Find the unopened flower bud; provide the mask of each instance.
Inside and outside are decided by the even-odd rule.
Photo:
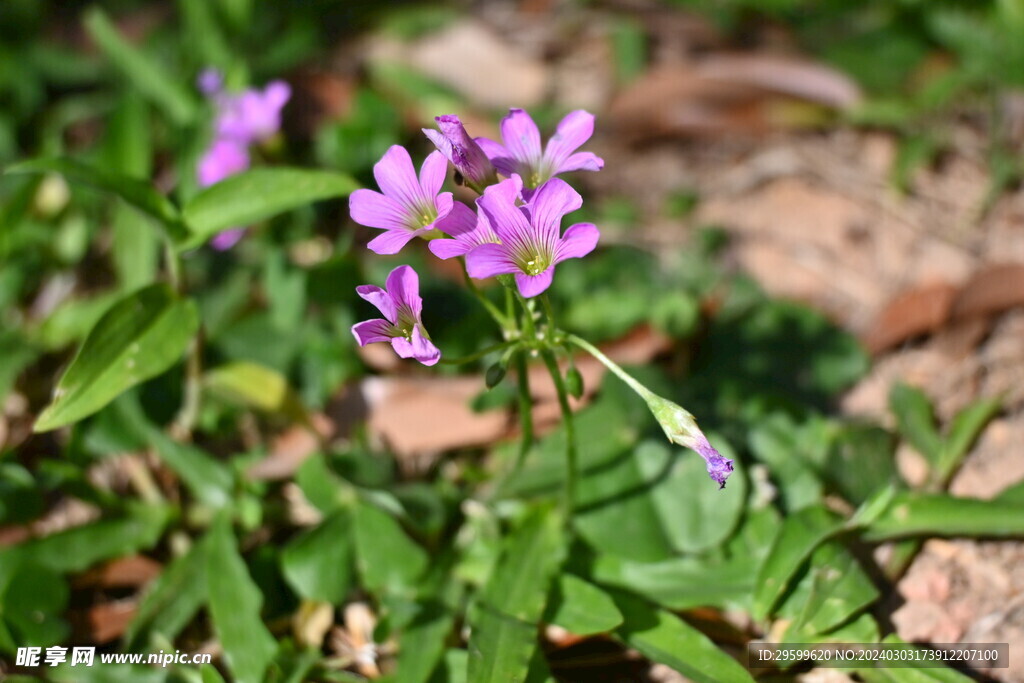
[[[578,399],[583,395],[584,389],[584,383],[582,375],[578,369],[573,365],[568,368],[565,377],[566,388],[569,394],[574,398]]]
[[[458,117],[453,114],[434,117],[440,130],[422,129],[425,134],[453,165],[466,184],[481,194],[484,188],[498,181],[495,167],[476,141],[470,137]]]
[[[485,374],[485,383],[487,388],[491,389],[500,384],[506,375],[507,369],[505,363],[499,361],[488,368]]]
[[[734,469],[732,460],[726,458],[710,445],[706,437],[697,425],[693,415],[677,404],[654,394],[646,397],[649,407],[670,441],[696,451],[706,461],[707,474],[723,488],[729,476]]]

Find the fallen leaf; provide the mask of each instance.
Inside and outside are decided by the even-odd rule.
[[[997,314],[1014,307],[1024,305],[1024,264],[1008,263],[987,266],[974,274],[961,289],[952,304],[952,317],[957,318],[964,318]]]
[[[949,320],[956,294],[956,288],[945,282],[924,285],[904,292],[891,300],[876,317],[863,337],[863,341],[870,353],[877,354],[915,337],[938,330]]]
[[[138,587],[147,583],[162,572],[162,564],[148,557],[141,555],[134,555],[125,557],[117,558],[85,572],[77,577],[74,582],[76,587],[93,587],[100,588],[123,587]]]

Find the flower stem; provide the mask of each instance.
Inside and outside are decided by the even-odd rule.
[[[532,401],[526,359],[526,351],[522,350],[515,355],[518,391],[518,408],[521,432],[519,453],[514,465],[513,474],[520,470],[533,443]]]
[[[623,381],[639,395],[646,400],[654,396],[650,390],[626,372],[617,364],[609,358],[595,346],[583,339],[573,334],[566,334],[564,338],[592,355]]]
[[[471,292],[480,302],[503,331],[507,333],[515,329],[510,320],[511,319],[502,314],[498,309],[482,292],[477,286],[469,275],[465,263],[464,259],[460,258],[466,283],[468,288]]]
[[[543,293],[541,297],[542,305],[548,320],[547,337],[548,340],[553,342],[557,328],[554,313],[547,293]]]
[[[460,358],[452,359],[441,358],[439,364],[459,365],[469,363],[480,359],[491,353],[516,345],[520,343],[519,339],[514,339],[508,341],[497,343],[480,350],[472,354]]]
[[[575,439],[574,419],[568,399],[568,393],[554,353],[551,349],[547,348],[542,351],[542,356],[555,385],[564,425],[566,440],[566,476],[564,494],[564,504],[566,520],[571,522],[572,514],[575,507],[578,463]]]

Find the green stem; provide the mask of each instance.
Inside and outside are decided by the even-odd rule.
[[[484,307],[503,331],[507,333],[515,329],[508,318],[502,314],[498,309],[482,292],[477,286],[469,275],[465,265],[465,260],[460,258],[467,287]]]
[[[448,359],[442,358],[439,362],[440,364],[459,365],[469,363],[480,359],[494,352],[511,347],[520,343],[517,338],[512,340],[503,342],[492,345],[478,351],[470,355],[454,359]]]
[[[198,418],[201,399],[202,385],[202,375],[201,354],[203,333],[201,328],[189,347],[186,363],[182,405],[171,427],[171,434],[182,441],[190,438],[192,430]]]
[[[515,295],[523,309],[523,322],[522,327],[524,340],[532,341],[536,339],[536,330],[534,318],[534,311],[532,303],[526,299],[516,290]]]
[[[566,454],[567,462],[564,505],[567,522],[571,521],[576,499],[577,477],[578,466],[573,415],[569,404],[567,391],[554,353],[549,349],[542,350],[542,356],[555,385],[564,425],[566,438]]]
[[[533,444],[533,437],[532,401],[526,359],[526,353],[525,349],[515,355],[518,390],[518,408],[521,432],[519,452],[512,472],[519,472]]]
[[[181,265],[180,258],[172,242],[167,240],[164,247],[166,265],[168,272],[168,278],[173,289],[179,293],[184,293],[184,283],[181,272]]]
[[[596,347],[585,340],[572,334],[566,334],[565,339],[591,354],[643,398],[647,400],[653,396],[652,392],[625,371]]]
[[[554,313],[547,293],[543,293],[541,297],[543,307],[548,320],[547,337],[548,340],[553,342],[557,328]]]

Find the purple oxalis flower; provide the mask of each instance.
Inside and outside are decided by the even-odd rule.
[[[456,202],[451,213],[437,228],[449,235],[454,239],[438,239],[430,241],[428,247],[438,258],[445,259],[463,255],[483,244],[499,244],[500,240],[492,227],[486,213],[479,210],[475,213],[468,207],[460,202]],[[504,201],[514,204],[521,199],[522,183],[518,175],[514,175],[511,179],[488,188],[490,192],[502,195]]]
[[[566,183],[558,179],[551,179],[535,191],[530,201],[522,206],[516,206],[515,197],[518,184],[516,179],[509,179],[488,188],[477,201],[480,211],[485,214],[500,243],[479,245],[466,254],[467,273],[472,277],[479,279],[502,274],[514,274],[519,293],[528,298],[539,295],[550,286],[556,264],[566,259],[583,257],[594,249],[599,238],[599,230],[591,223],[575,223],[560,236],[560,224],[564,215],[582,206],[582,198]]]
[[[245,170],[249,167],[249,155],[245,146],[233,141],[217,139],[213,143],[200,160],[197,169],[197,178],[200,186],[204,187],[217,183],[225,178]],[[211,246],[218,250],[223,251],[232,247],[244,236],[245,228],[232,228],[219,233],[211,241]]]
[[[281,125],[281,112],[291,95],[290,85],[280,80],[268,83],[263,90],[249,89],[237,94],[220,94],[215,97],[218,108],[216,127],[218,137],[235,140],[245,144],[263,141],[269,138],[279,130]]]
[[[480,192],[487,186],[497,181],[496,169],[477,141],[470,137],[456,114],[435,117],[439,130],[422,129],[424,133],[454,166],[470,187]]]
[[[423,161],[418,179],[409,153],[401,146],[393,145],[374,167],[374,175],[383,193],[360,188],[351,194],[349,203],[351,219],[362,225],[385,230],[383,234],[370,241],[368,247],[377,254],[388,255],[397,253],[416,236],[435,237],[436,233],[431,234],[435,227],[442,227],[441,223],[453,210],[454,203],[451,192],[439,193],[446,175],[447,161],[441,152],[435,150]]]
[[[414,269],[406,264],[394,269],[388,276],[385,289],[372,285],[363,285],[356,288],[358,295],[379,309],[385,318],[368,320],[355,324],[351,330],[360,347],[377,342],[390,342],[396,353],[403,358],[413,358],[427,366],[436,365],[442,353],[431,341],[422,323],[422,300],[419,294],[419,278]]]
[[[565,116],[558,125],[555,133],[542,150],[539,129],[525,110],[513,108],[500,124],[503,145],[486,138],[477,138],[477,142],[500,173],[507,176],[517,173],[521,176],[527,189],[537,188],[558,174],[579,170],[598,171],[603,168],[604,160],[590,152],[576,152],[593,134],[595,116],[583,110],[576,110]]]
[[[707,473],[721,488],[725,487],[726,481],[734,469],[732,460],[724,457],[713,447],[698,426],[693,415],[677,404],[651,392],[642,386],[639,390],[669,440],[697,452],[705,460]]]

